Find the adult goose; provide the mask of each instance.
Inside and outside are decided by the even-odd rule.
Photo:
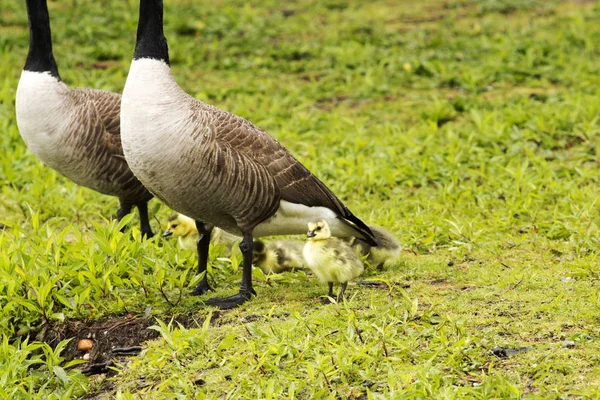
[[[148,237],[153,236],[148,217],[147,202],[153,197],[150,193],[131,172],[123,155],[120,137],[120,110],[121,96],[112,92],[83,88],[70,88],[61,80],[53,54],[48,11],[46,0],[26,0],[30,31],[29,52],[18,85],[16,97],[16,114],[19,131],[28,148],[45,164],[76,183],[104,194],[118,197],[120,205],[117,215],[120,219],[129,213],[134,205],[139,209],[142,234]]]
[[[200,236],[198,243],[198,272],[205,272],[211,231],[214,225],[243,238],[239,246],[243,256],[243,274],[239,292],[231,297],[209,299],[206,304],[228,309],[243,303],[255,293],[252,287],[252,257],[253,237],[273,235],[298,234],[305,232],[307,221],[316,218],[327,220],[334,236],[357,236],[376,246],[373,235],[368,226],[352,214],[334,194],[272,137],[245,119],[202,102],[188,95],[177,85],[170,71],[167,42],[163,33],[163,4],[161,0],[141,0],[136,44],[133,59],[124,89],[121,112],[122,142],[125,156],[133,172],[148,189],[171,208],[195,219]],[[192,294],[203,294],[210,289],[205,275]]]

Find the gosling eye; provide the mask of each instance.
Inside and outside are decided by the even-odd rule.
[[[174,229],[178,227],[178,224],[175,224],[171,225],[171,228]]]
[[[321,227],[319,226],[315,229],[318,231],[322,230],[321,229]]]

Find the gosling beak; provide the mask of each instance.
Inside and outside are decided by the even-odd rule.
[[[162,237],[169,237],[173,235],[173,232],[169,229],[168,229],[163,233]]]
[[[312,238],[316,236],[316,234],[314,230],[309,230],[307,233],[307,237],[310,238]]]

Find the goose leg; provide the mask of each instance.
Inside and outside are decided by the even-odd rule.
[[[140,221],[140,229],[143,237],[148,239],[154,236],[149,222],[148,211],[148,207],[147,203],[142,203],[137,205],[139,213]]]
[[[128,203],[123,200],[119,199],[120,207],[117,212],[117,220],[120,221],[127,215],[131,212],[132,206],[132,205]],[[121,228],[121,232],[125,232],[125,227]]]
[[[244,236],[239,246],[243,256],[243,273],[239,293],[230,297],[222,298],[212,298],[205,302],[206,305],[216,306],[222,309],[229,309],[237,307],[250,299],[252,295],[257,295],[252,286],[252,256],[253,240],[251,235],[244,235]]]
[[[210,240],[212,229],[208,227],[203,223],[199,221],[196,221],[196,226],[200,236],[197,242],[198,264],[197,274],[205,273],[202,279],[196,286],[191,293],[191,295],[202,295],[211,290],[207,280],[207,265],[208,261]]]
[[[347,282],[342,282],[341,285],[340,291],[337,298],[338,303],[344,300],[344,293],[346,289],[347,285]]]
[[[333,282],[328,282],[328,287],[329,289],[327,297],[322,300],[323,302],[323,304],[331,304],[332,302],[331,298],[332,299],[335,298],[333,291]]]

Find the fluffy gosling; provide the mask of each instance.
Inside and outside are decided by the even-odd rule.
[[[304,243],[293,240],[278,240],[266,243],[256,239],[253,243],[253,264],[262,270],[264,274],[273,273],[277,273],[299,269],[305,269],[302,255]]]
[[[178,238],[178,243],[183,249],[196,250],[199,234],[194,220],[182,214],[174,213],[169,219],[167,230],[163,233],[163,237],[173,236]],[[233,243],[238,242],[241,238],[224,231],[218,228],[214,228],[211,235],[211,242],[216,243],[226,243],[229,245],[233,245]]]
[[[303,252],[304,259],[306,264],[321,281],[328,283],[329,290],[326,302],[330,302],[329,298],[334,298],[333,289],[333,283],[341,283],[340,291],[337,297],[338,302],[344,299],[344,293],[346,289],[348,281],[358,277],[364,272],[364,264],[356,248],[353,248],[348,242],[338,238],[331,237],[331,232],[328,224],[324,219],[316,222],[309,222],[307,235],[308,239],[304,247]]]
[[[372,231],[378,244],[377,248],[372,246],[360,238],[351,238],[349,242],[352,246],[358,248],[362,256],[367,256],[366,260],[368,261],[370,265],[376,266],[379,271],[383,270],[384,266],[397,259],[400,255],[402,248],[400,242],[389,232],[382,228],[377,226],[369,225],[369,227]]]

